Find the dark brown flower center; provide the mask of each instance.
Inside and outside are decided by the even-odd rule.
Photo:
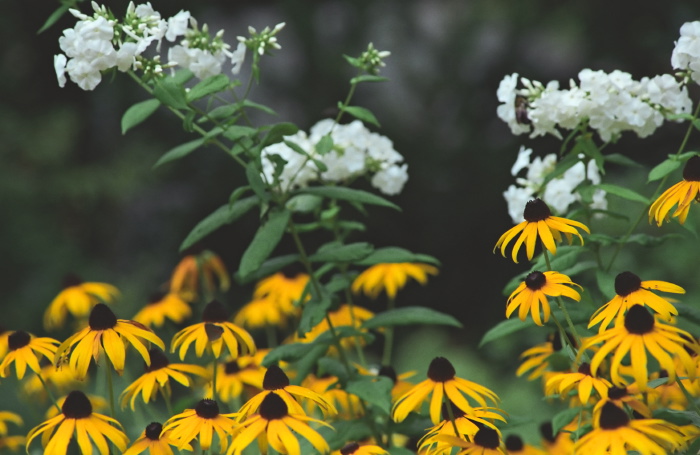
[[[273,392],[271,392],[266,395],[261,404],[259,409],[259,413],[266,421],[280,419],[288,415],[288,408],[283,399]]]
[[[107,305],[103,303],[98,303],[92,310],[89,319],[89,325],[91,329],[97,331],[111,329],[116,325],[117,319],[115,315]]]
[[[218,325],[213,323],[205,323],[204,329],[207,336],[209,342],[213,342],[217,340],[223,335],[224,329]]]
[[[341,455],[351,455],[355,453],[358,450],[360,446],[357,442],[351,442],[347,444],[342,448],[340,450]]]
[[[227,362],[224,366],[224,370],[226,375],[232,375],[237,373],[241,371],[241,369],[237,361],[238,360],[234,360]]]
[[[216,418],[219,414],[219,409],[218,404],[215,400],[209,399],[204,399],[199,402],[195,408],[195,411],[198,416],[205,419],[211,419]]]
[[[146,372],[150,372],[158,370],[166,367],[169,365],[169,361],[164,352],[156,348],[152,348],[148,350],[150,357],[150,366],[146,366]]]
[[[390,378],[395,385],[398,379],[395,369],[391,366],[382,365],[378,372],[379,377],[380,376],[384,376]]]
[[[263,388],[266,390],[275,390],[282,389],[290,385],[290,382],[288,377],[280,367],[276,365],[271,365],[267,370],[264,377],[263,384]]]
[[[225,307],[222,303],[217,300],[213,300],[203,309],[202,319],[204,322],[219,323],[228,321],[229,314]]]
[[[159,303],[167,294],[165,292],[161,291],[156,291],[149,296],[148,304],[152,305],[155,304]]]
[[[591,368],[589,363],[585,362],[580,365],[578,369],[578,373],[584,374],[588,376],[593,376],[591,373]]]
[[[31,339],[30,334],[24,331],[16,331],[9,335],[8,340],[8,345],[10,350],[14,350],[19,349],[28,345]]]
[[[622,387],[612,386],[608,388],[608,398],[614,400],[620,399],[628,395],[628,392],[626,387]]]
[[[450,361],[443,357],[437,357],[432,360],[429,367],[427,375],[432,381],[437,382],[445,382],[454,378],[456,372],[453,366]]]
[[[149,439],[153,441],[159,440],[162,432],[162,424],[157,422],[152,422],[146,427],[145,432],[145,436]]]
[[[525,282],[526,286],[532,291],[536,291],[542,288],[546,283],[546,277],[544,273],[537,271],[533,271],[526,276]]]
[[[474,437],[474,442],[479,446],[491,449],[497,449],[500,444],[499,436],[497,431],[491,428],[485,426],[478,430]]]
[[[611,402],[607,401],[603,406],[600,414],[599,421],[600,427],[607,430],[611,430],[619,428],[628,424],[630,420],[626,412]]]
[[[615,283],[615,289],[616,293],[620,296],[625,297],[633,292],[638,291],[641,287],[641,279],[635,274],[631,272],[627,271],[621,273],[616,276]]]
[[[624,325],[628,332],[633,334],[642,335],[650,332],[654,329],[655,321],[653,316],[646,308],[641,305],[636,304],[631,307],[625,317]]]
[[[72,391],[67,396],[62,406],[62,412],[66,418],[77,419],[88,418],[92,413],[92,406],[86,395],[80,391]]]
[[[531,222],[536,222],[544,220],[551,216],[551,212],[548,206],[542,199],[536,198],[536,199],[528,201],[525,207],[523,216],[526,221]]]
[[[63,277],[62,284],[62,289],[65,289],[70,287],[77,286],[83,283],[82,279],[76,274],[74,273],[68,273]]]
[[[516,435],[509,435],[505,440],[506,448],[508,452],[513,451],[520,451],[524,448],[524,443],[520,437]]]
[[[683,172],[683,176],[684,180],[689,181],[700,181],[700,156],[697,155],[690,158],[686,163]]]
[[[553,427],[551,422],[545,422],[540,425],[539,429],[542,436],[545,439],[551,443],[555,443],[556,437],[553,432]]]

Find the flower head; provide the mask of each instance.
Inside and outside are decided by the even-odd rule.
[[[353,282],[352,287],[353,292],[357,293],[361,292],[375,300],[383,290],[390,299],[395,298],[397,292],[405,286],[409,278],[412,278],[421,284],[425,284],[429,275],[437,275],[438,269],[431,265],[420,263],[380,263],[370,267],[358,275]]]
[[[562,372],[552,374],[547,380],[545,384],[545,394],[550,395],[559,394],[561,399],[565,399],[572,390],[575,390],[580,401],[583,405],[587,405],[594,389],[597,392],[600,398],[605,398],[607,394],[608,388],[612,386],[609,381],[603,378],[594,376],[591,371],[590,366],[587,362],[581,363],[576,372]]]
[[[355,441],[348,443],[344,446],[338,451],[338,455],[388,455],[388,452],[384,449],[376,445],[370,444],[361,444]],[[333,455],[337,454],[333,451]]]
[[[174,455],[171,446],[177,446],[178,442],[171,437],[170,431],[163,431],[163,427],[161,423],[157,422],[151,422],[145,429],[136,441],[135,440],[123,455],[137,455],[143,453],[147,450],[149,454],[154,455],[158,454],[167,455]],[[191,451],[193,447],[189,444],[185,444],[183,448]]]
[[[539,237],[545,248],[553,254],[556,254],[556,242],[562,242],[562,233],[567,239],[570,245],[575,234],[583,244],[583,239],[577,229],[581,229],[590,234],[587,226],[574,220],[553,216],[547,204],[540,199],[537,198],[528,202],[524,211],[525,220],[507,231],[501,236],[494,247],[494,253],[499,247],[504,258],[507,245],[520,233],[512,249],[512,260],[517,263],[517,255],[522,244],[526,245],[527,258],[531,260],[534,255],[535,244]]]
[[[52,300],[44,314],[44,327],[48,330],[59,328],[63,326],[69,312],[74,318],[83,319],[87,317],[94,306],[99,303],[112,303],[119,295],[118,289],[110,284],[97,282],[83,282],[76,274],[68,274],[64,279],[62,291]]]
[[[146,326],[162,327],[166,319],[171,320],[174,324],[179,324],[191,316],[192,310],[190,306],[181,296],[181,294],[170,292],[166,293],[158,292],[151,296],[148,302],[132,319]]]
[[[649,209],[649,221],[655,220],[659,227],[665,220],[668,220],[669,216],[676,217],[681,224],[684,224],[687,218],[691,204],[700,198],[700,156],[697,155],[690,158],[686,163],[683,172],[683,180],[675,184],[662,193],[654,202]],[[670,214],[671,209],[677,205],[674,212]]]
[[[232,418],[237,414],[220,414],[218,404],[215,400],[203,399],[198,402],[194,409],[188,409],[170,418],[163,427],[163,432],[170,432],[170,438],[177,443],[178,450],[188,446],[190,442],[197,438],[202,450],[208,450],[212,445],[214,432],[218,436],[221,452],[226,451],[229,443],[229,437],[235,434],[238,430],[236,422]]]
[[[67,453],[68,443],[75,437],[82,453],[88,455],[93,454],[93,443],[96,445],[101,455],[109,455],[108,439],[122,452],[126,450],[128,439],[121,429],[119,422],[109,417],[93,412],[92,405],[84,393],[79,391],[72,391],[65,400],[62,407],[62,413],[46,421],[35,427],[28,433],[26,446],[28,451],[32,441],[38,436],[43,434],[42,439],[45,454],[58,454]]]
[[[505,438],[505,445],[506,451],[508,455],[546,455],[548,453],[540,449],[531,445],[526,444],[518,435],[512,434]]]
[[[454,447],[461,448],[455,455],[507,455],[498,431],[492,428],[484,426],[479,429],[474,436],[468,439],[463,439],[459,437],[444,435],[437,436],[437,439]]]
[[[41,371],[39,361],[43,356],[52,361],[59,342],[51,338],[45,337],[37,337],[25,331],[14,331],[8,337],[8,351],[0,364],[0,377],[7,377],[10,365],[14,364],[16,373],[18,379],[22,379],[25,374],[27,366],[37,374]]]
[[[212,296],[218,290],[224,292],[230,288],[230,281],[227,270],[223,262],[218,255],[208,250],[205,250],[198,254],[191,254],[184,256],[173,271],[170,281],[170,292],[180,294],[185,301],[196,301],[202,292],[205,296]]]
[[[553,297],[566,296],[576,301],[580,301],[580,294],[569,285],[581,287],[573,282],[568,276],[557,272],[549,271],[545,272],[533,271],[527,275],[526,279],[511,293],[507,301],[506,314],[507,319],[519,307],[519,319],[524,320],[530,311],[535,323],[540,326],[549,320],[551,311],[547,296]],[[544,318],[539,314],[542,309]]]
[[[250,355],[240,356],[236,358],[228,358],[217,367],[216,395],[224,402],[230,402],[232,399],[240,397],[243,393],[244,389],[259,391],[263,389],[263,384],[266,368],[261,365],[262,360],[269,351],[269,349],[260,350],[254,355]],[[211,386],[214,384],[208,384],[205,396],[211,395]]]

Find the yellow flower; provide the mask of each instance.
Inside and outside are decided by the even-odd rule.
[[[9,347],[9,341],[8,343],[9,335],[13,332],[6,329],[2,326],[0,326],[0,360],[2,360],[8,351]]]
[[[252,300],[242,307],[236,314],[234,318],[234,323],[241,326],[251,329],[257,329],[267,327],[286,327],[288,317],[274,300],[269,297],[264,297]]]
[[[485,426],[478,430],[471,440],[466,440],[455,436],[443,435],[438,436],[437,439],[452,446],[462,448],[455,455],[507,455],[504,448],[498,431]],[[440,448],[437,452],[428,450],[426,454],[431,455],[438,453],[444,453]]]
[[[300,302],[309,279],[309,275],[305,273],[299,273],[292,276],[280,271],[259,281],[256,285],[253,294],[253,299],[268,299],[276,304],[285,315],[290,316],[296,316],[300,314],[301,309]]]
[[[342,304],[337,310],[328,312],[328,316],[334,328],[346,326],[354,327],[364,332],[367,331],[360,328],[363,322],[375,316],[374,313],[362,307],[355,305]],[[294,341],[301,342],[312,342],[322,334],[327,332],[331,329],[325,318],[302,337],[295,333],[294,337]],[[342,347],[347,349],[355,345],[359,338],[359,343],[365,342],[361,337],[343,337],[340,342]],[[336,352],[336,348],[332,345],[328,351],[332,353]]]
[[[540,326],[549,320],[551,311],[547,296],[553,297],[566,296],[576,301],[580,301],[580,294],[567,285],[580,286],[572,282],[568,276],[557,272],[549,271],[545,272],[533,271],[527,275],[526,279],[511,293],[507,301],[506,312],[506,317],[510,318],[511,314],[519,307],[519,318],[524,321],[528,313],[531,313],[534,322]],[[542,310],[544,318],[541,317],[540,310]]]
[[[505,442],[506,451],[508,455],[547,455],[547,452],[539,448],[533,446],[529,444],[525,444],[521,438],[514,434],[512,434],[506,437]]]
[[[624,317],[624,313],[636,304],[647,306],[656,312],[663,319],[668,321],[673,316],[678,314],[676,308],[667,300],[655,294],[652,290],[664,292],[684,294],[685,290],[681,287],[665,281],[643,281],[632,272],[626,271],[617,275],[615,281],[616,296],[597,310],[590,319],[588,329],[601,322],[598,332],[603,332],[616,318]]]
[[[90,394],[86,394],[86,398],[87,397],[92,407],[93,411],[102,411],[108,409],[109,404],[105,398],[101,396],[97,395]],[[45,420],[48,420],[56,416],[60,413],[56,406],[50,406],[45,413]],[[56,402],[59,408],[62,407],[69,395],[66,395],[59,398]]]
[[[104,415],[93,413],[91,404],[85,394],[79,391],[73,391],[67,397],[62,407],[62,413],[46,421],[35,427],[28,433],[26,447],[28,453],[32,441],[38,436],[43,434],[42,439],[45,454],[65,454],[71,439],[76,438],[79,447],[83,455],[93,455],[93,442],[101,455],[108,455],[110,451],[107,440],[111,441],[122,453],[126,449],[129,438],[120,430],[121,426],[118,421]]]
[[[362,444],[362,445],[357,442],[353,441],[348,443],[339,450],[332,452],[332,455],[388,455],[389,453],[384,449],[376,445],[370,444]]]
[[[174,270],[170,280],[170,292],[180,294],[186,301],[194,301],[198,299],[200,290],[207,296],[211,297],[216,292],[217,288],[215,281],[218,281],[218,289],[223,292],[227,291],[230,286],[230,281],[227,270],[223,262],[218,255],[208,250],[205,250],[196,255],[192,254],[183,257]]]
[[[608,388],[607,395],[594,406],[594,414],[596,415],[605,403],[610,402],[621,408],[625,409],[628,407],[643,417],[650,418],[652,413],[648,406],[642,400],[647,400],[651,401],[651,395],[655,395],[656,389],[647,394],[646,398],[636,385],[634,384],[624,387],[619,387],[612,385]]]
[[[235,358],[241,355],[254,354],[256,350],[253,338],[247,331],[228,321],[228,314],[224,306],[221,302],[214,300],[207,305],[203,311],[202,322],[188,326],[174,335],[171,345],[171,352],[175,352],[179,348],[179,357],[183,361],[190,345],[194,343],[196,356],[201,358],[208,347],[216,358],[219,358],[224,345],[226,346],[231,356]]]
[[[9,351],[0,364],[0,377],[7,377],[9,367],[14,364],[16,373],[18,379],[22,379],[25,374],[27,366],[33,371],[38,374],[41,370],[39,362],[42,356],[52,360],[57,349],[58,341],[47,337],[37,337],[24,331],[14,331],[8,337],[8,345]]]
[[[11,422],[19,426],[23,425],[23,420],[19,415],[9,411],[0,411],[0,436],[5,436],[8,434],[9,430],[7,422]]]
[[[150,342],[164,349],[164,345],[161,339],[154,333],[144,326],[134,321],[117,319],[113,312],[104,304],[100,303],[95,306],[90,314],[88,327],[81,330],[67,339],[58,347],[54,359],[56,365],[62,364],[65,356],[69,356],[70,367],[76,370],[78,378],[82,380],[87,374],[91,357],[97,363],[103,350],[119,375],[124,369],[127,342],[135,348],[148,364],[150,360],[145,342]]]
[[[235,359],[231,358],[217,367],[217,379],[216,383],[217,391],[217,396],[224,402],[229,402],[233,399],[241,396],[245,387],[258,391],[262,389],[266,368],[261,366],[261,362],[270,349],[259,350],[254,356],[251,355],[241,356]],[[211,385],[213,384],[209,383],[205,390],[205,396],[212,396]]]
[[[398,291],[404,287],[410,277],[424,285],[427,281],[429,275],[438,275],[438,269],[431,265],[420,263],[379,263],[368,268],[357,276],[352,284],[352,292],[357,293],[362,292],[369,297],[373,299],[377,298],[382,291],[386,292],[387,296],[391,299],[395,298]]]
[[[97,282],[84,282],[76,275],[70,274],[64,278],[63,289],[52,301],[44,314],[44,327],[48,330],[59,328],[63,326],[68,313],[79,319],[83,319],[87,317],[94,306],[99,303],[112,303],[119,295],[118,289],[110,284]]]
[[[584,435],[575,443],[574,450],[576,454],[585,455],[595,455],[603,453],[620,454],[625,454],[632,450],[644,455],[665,455],[679,449],[685,445],[683,433],[677,426],[661,419],[630,419],[627,413],[611,402],[606,402],[601,408],[599,415],[594,420],[594,427],[592,431]]]
[[[181,450],[197,437],[202,450],[209,450],[212,444],[214,432],[218,436],[220,447],[220,454],[227,450],[229,438],[238,432],[238,425],[232,418],[238,414],[220,414],[218,404],[215,400],[203,399],[198,403],[194,409],[188,409],[170,418],[163,427],[163,432],[170,432],[170,438],[176,442],[179,450]]]
[[[595,377],[591,372],[590,365],[586,362],[582,362],[576,372],[564,372],[556,373],[549,377],[545,384],[545,395],[553,395],[558,393],[562,399],[566,399],[570,391],[577,389],[577,395],[581,403],[587,405],[594,389],[597,391],[600,398],[606,398],[608,389],[611,385],[609,381],[603,378]]]
[[[593,356],[591,362],[591,372],[595,374],[603,361],[614,352],[610,365],[610,372],[614,384],[619,386],[626,385],[620,374],[621,363],[626,354],[630,354],[632,373],[636,383],[642,391],[646,389],[649,375],[647,364],[648,358],[647,351],[669,374],[669,378],[672,382],[676,377],[673,357],[678,357],[688,373],[695,377],[695,363],[686,350],[686,346],[700,353],[700,347],[687,332],[667,324],[661,323],[652,316],[647,309],[640,305],[633,305],[623,319],[618,319],[613,327],[584,341],[579,352],[579,356],[588,349],[599,344],[603,344]]]
[[[571,437],[572,432],[576,431],[579,426],[576,419],[559,430],[555,436],[553,433],[553,428],[551,422],[546,422],[539,427],[542,438],[542,444],[545,452],[551,455],[570,455],[574,453],[573,448],[574,442]]]
[[[467,412],[473,407],[463,393],[481,406],[486,407],[486,400],[497,402],[498,398],[496,394],[487,388],[473,382],[457,377],[453,365],[443,357],[437,357],[432,360],[427,373],[428,378],[415,386],[396,401],[393,406],[392,417],[397,423],[403,421],[411,411],[416,410],[428,396],[432,393],[429,409],[432,422],[437,425],[440,421],[441,406],[445,395],[460,409]]]
[[[301,455],[298,435],[302,436],[317,450],[323,454],[330,453],[330,448],[324,438],[309,426],[306,422],[314,422],[332,428],[325,422],[311,418],[302,414],[290,414],[286,400],[273,392],[265,395],[257,413],[249,416],[241,425],[242,429],[233,441],[227,455],[239,455],[257,438],[261,453],[267,453],[268,445],[280,454]]]
[[[527,378],[529,380],[533,380],[544,375],[550,369],[550,356],[562,349],[562,338],[558,332],[554,332],[547,335],[547,341],[526,350],[520,356],[522,362],[516,371],[516,375],[520,376],[529,371],[531,371]],[[573,343],[572,337],[567,333],[569,340]]]
[[[158,422],[153,422],[146,426],[144,431],[139,437],[122,455],[137,455],[143,453],[147,450],[150,455],[173,455],[174,453],[170,446],[177,446],[178,444],[171,436],[170,431],[163,431],[163,426]],[[193,450],[191,445],[185,444],[182,448],[189,451]]]
[[[494,248],[494,252],[500,247],[501,253],[504,257],[507,246],[516,236],[520,234],[512,249],[512,260],[517,263],[517,255],[521,246],[525,242],[528,261],[533,258],[536,241],[539,237],[542,243],[552,254],[556,254],[556,242],[562,242],[562,233],[567,238],[568,244],[572,243],[574,235],[578,237],[583,245],[583,239],[577,229],[578,228],[590,233],[589,228],[580,222],[550,215],[551,211],[544,201],[538,198],[527,202],[524,212],[525,220],[504,233],[497,242]]]
[[[81,383],[77,377],[77,372],[67,364],[62,365],[58,367],[52,364],[42,366],[39,372],[23,382],[22,386],[25,393],[34,399],[38,398],[42,401],[46,401],[48,397],[47,393],[42,381],[49,387],[53,386],[57,390],[59,394],[63,394],[69,391],[80,387]]]
[[[146,366],[146,372],[129,385],[122,393],[121,398],[121,403],[122,409],[129,400],[131,409],[135,411],[135,401],[140,393],[145,404],[154,399],[159,391],[165,396],[171,396],[171,390],[170,381],[171,379],[181,384],[186,387],[190,387],[192,383],[190,379],[185,373],[207,378],[209,375],[206,369],[198,365],[182,364],[171,364],[163,352],[158,349],[152,348],[148,351],[150,360],[150,364]]]
[[[302,386],[319,395],[327,402],[331,403],[334,408],[338,410],[338,417],[348,420],[357,418],[363,414],[359,397],[344,390],[339,382],[338,377],[331,375],[319,377],[313,374],[308,374],[302,382]],[[312,414],[317,406],[314,401],[307,400],[306,405],[306,410],[307,414]]]
[[[688,215],[690,206],[693,201],[697,202],[700,191],[700,156],[692,156],[686,163],[683,172],[683,180],[667,189],[651,206],[649,210],[649,221],[656,220],[657,226],[661,226],[664,220],[668,220],[670,211],[673,206],[677,205],[676,210],[672,213],[671,217],[677,217],[679,222],[683,225]]]
[[[0,449],[4,449],[6,448],[13,451],[16,451],[22,447],[26,445],[26,440],[25,436],[5,436],[0,438]]]
[[[191,316],[192,310],[189,304],[177,293],[169,292],[171,293],[157,293],[152,296],[149,301],[132,319],[149,327],[163,327],[166,318],[170,320],[175,324],[179,324]]]

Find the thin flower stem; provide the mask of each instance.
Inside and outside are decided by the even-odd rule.
[[[168,418],[172,417],[174,415],[172,405],[171,392],[169,389],[163,391],[164,400],[166,405],[166,409],[168,414]]]
[[[679,386],[689,405],[692,405],[696,413],[700,415],[700,408],[694,398],[689,392],[684,385],[683,386],[682,380],[680,377],[676,376],[676,382]]]
[[[385,327],[383,356],[382,357],[382,365],[388,366],[391,365],[391,361],[393,344],[394,334],[394,330],[393,326],[388,326],[390,327]],[[389,297],[387,304],[387,311],[393,310],[395,306],[395,297]]]
[[[557,304],[559,308],[563,313],[568,326],[576,342],[580,347],[581,343],[581,340],[578,334],[571,318],[560,296],[556,297]],[[543,253],[545,260],[546,265],[548,270],[552,271],[551,265],[548,253],[546,247],[542,244]],[[566,333],[562,331],[562,335],[567,341],[575,353],[577,351],[569,339]]]
[[[53,404],[56,408],[58,410],[59,414],[63,412],[61,408],[58,404],[55,398],[55,397],[49,388],[47,384],[40,373],[37,373],[37,377],[38,377],[42,385],[46,391],[49,397]]]
[[[265,328],[267,343],[269,349],[273,349],[278,346],[277,335],[276,330],[274,326],[270,325],[266,325]]]
[[[213,370],[212,389],[212,398],[215,402],[217,399],[217,382],[218,364],[218,360],[214,355],[213,367],[212,365]]]
[[[456,424],[456,421],[452,407],[452,403],[447,396],[447,394],[443,394],[443,404],[447,411],[448,417],[453,427],[456,437],[460,437],[459,431]]]
[[[111,362],[106,354],[104,354],[105,362],[106,379],[108,391],[109,399],[110,411],[110,415],[114,420],[116,413],[115,414],[114,392],[112,374],[112,366]]]

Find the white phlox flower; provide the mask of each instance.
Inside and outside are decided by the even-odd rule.
[[[673,69],[686,70],[690,71],[690,76],[696,83],[700,83],[700,21],[685,22],[680,29],[680,38],[676,42],[671,57],[671,62]]]

